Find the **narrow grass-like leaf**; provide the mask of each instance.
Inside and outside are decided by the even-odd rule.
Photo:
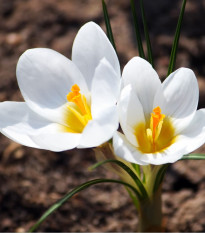
[[[181,9],[179,16],[177,25],[174,39],[171,52],[169,65],[168,70],[167,76],[173,72],[175,65],[176,59],[176,55],[178,47],[178,45],[180,34],[182,22],[185,9],[186,4],[186,0],[183,0],[182,6]]]
[[[136,184],[139,189],[141,193],[141,194],[138,195],[138,198],[141,199],[148,199],[148,195],[146,190],[143,184],[136,174],[126,165],[122,162],[118,160],[108,159],[109,160],[105,160],[97,163],[92,166],[91,165],[91,169],[94,169],[98,167],[107,163],[114,163],[121,167],[121,168],[127,172]]]
[[[139,56],[145,59],[145,56],[142,43],[141,36],[139,28],[138,20],[136,11],[135,6],[134,0],[130,0],[132,13],[133,17],[134,24],[136,36],[138,48],[139,54]]]
[[[139,0],[140,4],[140,6],[142,17],[144,29],[145,36],[147,48],[148,58],[148,60],[152,65],[154,68],[154,63],[152,51],[151,44],[149,36],[148,28],[146,18],[144,7],[143,0]]]
[[[136,196],[136,195],[133,194],[133,193],[129,188],[125,187],[133,202],[137,210],[138,208],[139,210],[139,202]]]
[[[116,46],[115,44],[113,35],[111,26],[109,17],[106,5],[104,0],[102,0],[102,4],[104,17],[107,33],[107,35],[115,50],[116,50]]]
[[[162,165],[158,172],[156,176],[155,182],[153,188],[153,193],[155,193],[158,189],[163,180],[166,170],[169,165],[170,164],[165,164],[163,165]]]
[[[132,163],[132,166],[135,170],[139,178],[141,175],[140,165]]]
[[[124,185],[129,188],[136,194],[138,192],[134,187],[127,183],[119,180],[109,179],[95,179],[82,184],[78,186],[70,192],[63,197],[63,198],[58,201],[47,210],[41,217],[37,222],[37,223],[32,226],[29,230],[28,232],[34,232],[39,226],[42,222],[46,220],[46,218],[50,215],[67,201],[74,195],[79,192],[95,184],[104,183],[116,183]]]
[[[179,160],[205,160],[205,154],[200,154],[194,153],[192,154],[188,154],[183,156],[182,159]]]

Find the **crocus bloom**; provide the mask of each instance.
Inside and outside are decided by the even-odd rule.
[[[130,162],[142,165],[152,164],[156,165],[175,162],[180,159],[183,155],[191,152],[201,146],[205,141],[205,109],[197,110],[199,92],[197,80],[192,70],[185,68],[180,68],[168,76],[162,84],[156,72],[148,62],[136,56],[128,62],[124,69],[122,74],[124,86],[120,98],[118,105],[119,106],[120,122],[124,134],[117,132],[114,136],[113,140],[115,153],[122,158]]]
[[[72,51],[72,61],[57,52],[50,49],[39,48],[28,50],[20,57],[17,66],[17,78],[19,86],[25,102],[4,102],[0,104],[0,124],[1,132],[13,140],[21,144],[32,147],[46,149],[53,151],[61,151],[74,148],[75,147],[82,148],[98,146],[111,138],[118,127],[118,117],[116,103],[120,89],[120,68],[117,56],[113,48],[105,34],[99,26],[92,22],[89,22],[82,27],[75,38]]]

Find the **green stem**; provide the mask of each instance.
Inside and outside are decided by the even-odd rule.
[[[153,194],[152,198],[139,203],[139,207],[138,212],[139,210],[139,216],[138,231],[141,232],[163,232],[164,230],[162,224],[162,212],[161,193],[161,185],[158,190]]]

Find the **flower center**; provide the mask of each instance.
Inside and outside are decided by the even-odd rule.
[[[175,142],[176,139],[174,127],[173,127],[171,119],[167,117],[163,114],[161,114],[161,109],[158,105],[158,107],[154,108],[152,113],[151,114],[150,120],[148,124],[144,123],[139,123],[135,129],[135,133],[138,144],[138,148],[141,152],[146,153],[154,153],[165,150],[168,147]]]
[[[66,125],[63,130],[63,131],[77,133],[81,133],[87,124],[92,118],[89,100],[87,100],[85,96],[80,93],[80,87],[76,84],[75,84],[71,87],[71,91],[70,91],[67,96],[68,104],[66,105],[66,109],[64,115],[64,121]]]

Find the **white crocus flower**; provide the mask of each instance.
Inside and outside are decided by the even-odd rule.
[[[4,102],[0,104],[0,124],[1,132],[11,139],[21,144],[32,147],[46,149],[53,151],[61,151],[74,148],[74,147],[83,148],[98,146],[111,138],[118,127],[118,117],[116,103],[120,89],[120,70],[118,58],[111,44],[105,34],[99,26],[92,22],[89,22],[82,27],[78,33],[74,41],[72,53],[72,61],[57,52],[50,49],[41,48],[33,49],[26,51],[20,58],[17,65],[17,78],[19,86],[25,102]]]
[[[181,68],[169,75],[162,84],[156,72],[148,62],[136,56],[128,62],[124,69],[122,74],[124,87],[122,91],[118,105],[119,106],[120,122],[124,134],[117,132],[115,133],[113,142],[115,153],[122,158],[130,162],[142,165],[153,164],[157,165],[174,162],[180,159],[183,155],[191,152],[201,146],[205,141],[205,109],[197,110],[199,92],[197,80],[192,70],[185,68]]]

